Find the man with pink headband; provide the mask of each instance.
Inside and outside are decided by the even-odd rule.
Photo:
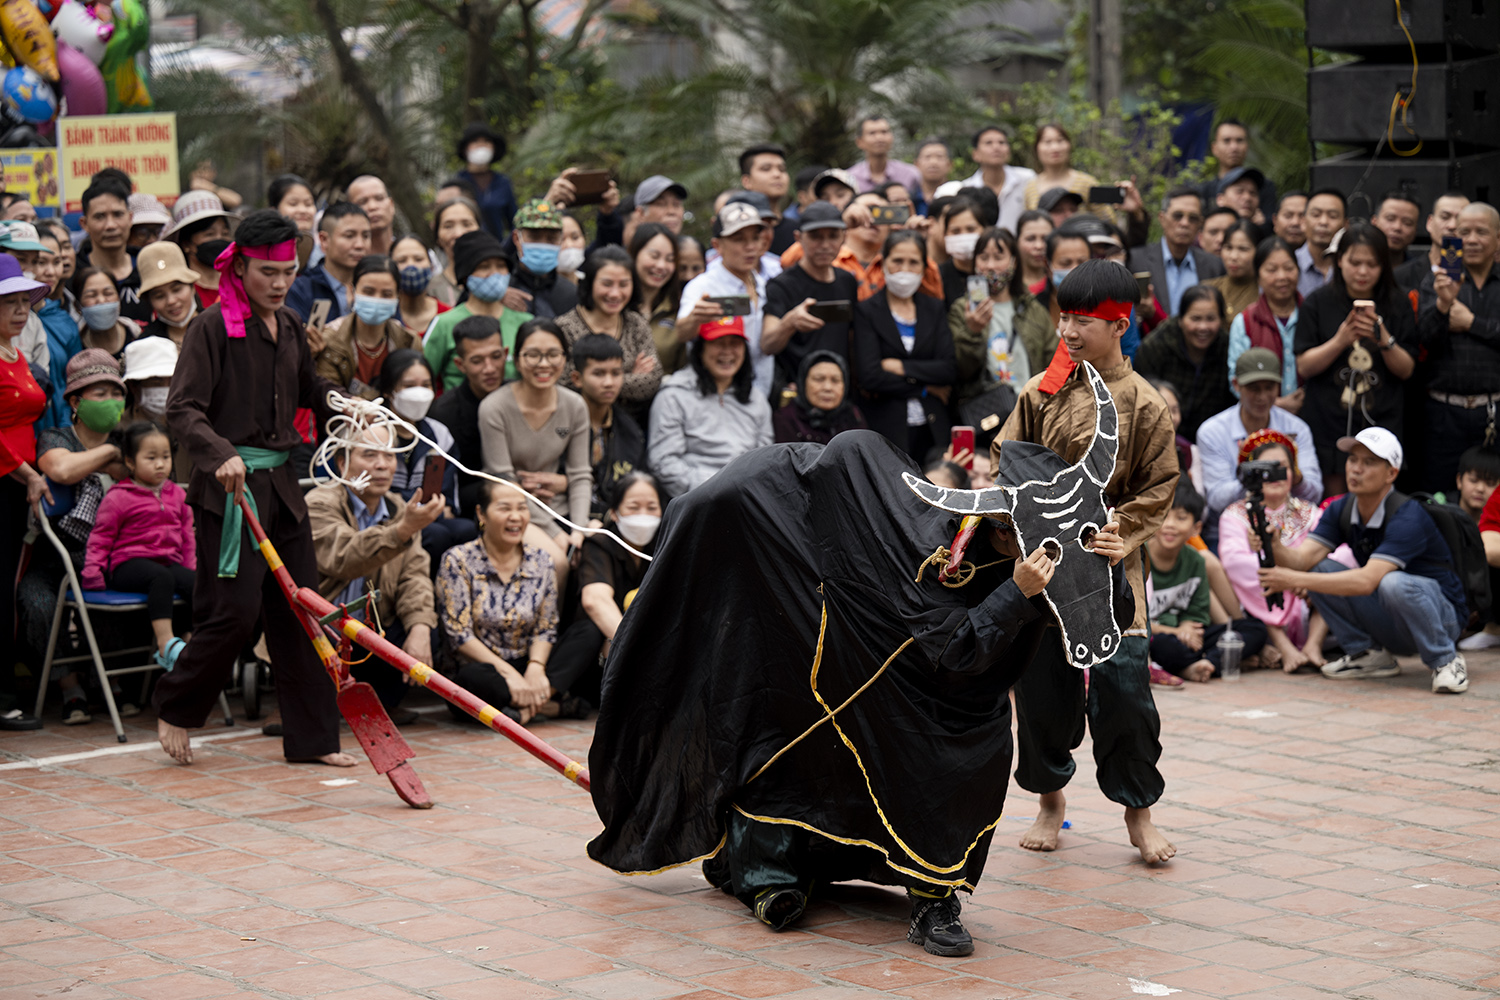
[[[154,699],[162,748],[183,765],[192,761],[188,729],[202,726],[231,673],[232,665],[261,622],[274,669],[287,760],[352,767],[356,759],[340,751],[339,716],[331,683],[266,564],[253,548],[241,558],[247,536],[237,498],[245,492],[278,553],[299,585],[316,586],[318,576],[306,505],[287,455],[302,440],[293,423],[297,407],[311,407],[321,424],[328,418],[327,393],[338,388],[316,374],[301,320],[283,304],[297,270],[294,225],[275,211],[261,210],[248,216],[214,265],[221,276],[219,303],[204,311],[189,325],[171,385],[166,414],[169,426],[194,463],[187,496],[194,509],[198,551],[217,564],[216,572],[201,565],[195,590],[193,632],[172,670],[157,683]]]

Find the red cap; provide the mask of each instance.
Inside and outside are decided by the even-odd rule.
[[[718,318],[700,325],[698,332],[699,337],[704,341],[710,341],[731,335],[745,337],[743,316],[730,316]]]

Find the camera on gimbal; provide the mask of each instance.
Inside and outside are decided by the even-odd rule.
[[[1281,462],[1263,461],[1248,461],[1240,464],[1237,469],[1237,477],[1251,499],[1263,503],[1263,488],[1266,483],[1288,480],[1288,469]]]

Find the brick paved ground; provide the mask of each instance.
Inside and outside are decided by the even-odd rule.
[[[904,942],[906,901],[872,886],[843,886],[815,904],[798,930],[775,936],[689,870],[633,881],[587,861],[582,846],[598,825],[587,796],[492,733],[456,726],[437,713],[407,731],[436,809],[411,811],[365,766],[353,772],[283,763],[278,741],[256,735],[204,744],[191,770],[169,765],[157,749],[0,770],[0,997],[193,999],[236,997],[468,998],[848,998],[879,992],[917,999],[994,1000],[1023,997],[1127,998],[1137,996],[1442,1000],[1500,995],[1500,656],[1473,656],[1474,689],[1462,698],[1427,694],[1425,670],[1384,682],[1346,683],[1269,674],[1161,694],[1168,792],[1157,818],[1181,848],[1177,861],[1155,870],[1133,861],[1117,813],[1085,779],[1076,782],[1062,851],[1034,856],[1013,846],[1035,807],[1015,789],[983,882],[965,916],[979,944],[971,960],[936,960]],[[51,720],[42,734],[0,734],[0,757],[35,759],[116,746],[105,722],[68,729]],[[537,731],[580,758],[589,744],[590,724],[546,723]],[[131,729],[133,746],[147,741],[151,722],[142,716]]]

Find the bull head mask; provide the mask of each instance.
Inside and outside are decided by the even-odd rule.
[[[1048,449],[1023,442],[1006,442],[996,476],[1001,485],[981,490],[947,489],[905,472],[902,476],[910,489],[929,505],[957,514],[990,517],[1012,525],[1023,554],[1043,545],[1056,564],[1056,572],[1042,594],[1057,618],[1067,659],[1080,669],[1105,661],[1116,653],[1122,635],[1114,614],[1114,579],[1108,559],[1085,548],[1110,516],[1102,493],[1115,469],[1118,441],[1118,414],[1104,380],[1090,364],[1081,363],[1095,399],[1095,426],[1090,446],[1080,461],[1070,466]],[[1029,475],[1052,475],[1012,484],[1018,469]]]

